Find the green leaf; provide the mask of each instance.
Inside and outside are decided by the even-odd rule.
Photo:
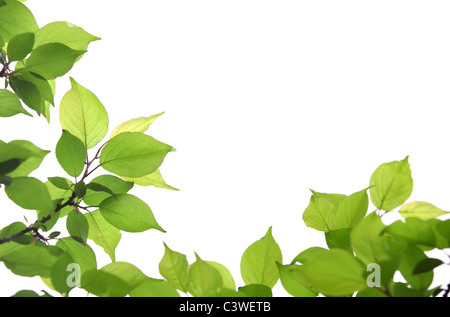
[[[390,234],[394,236],[398,239],[400,239],[409,243],[416,244],[425,245],[433,247],[436,245],[436,237],[432,227],[432,223],[428,221],[422,220],[418,218],[406,218],[404,223],[399,220],[391,224],[385,228],[384,232]]]
[[[65,171],[68,175],[75,177],[79,176],[83,171],[85,167],[86,158],[87,156],[85,147],[81,140],[77,137],[71,134],[69,131],[63,130],[62,134],[56,146],[55,153],[58,161],[60,165]]]
[[[221,275],[223,283],[223,288],[234,290],[236,289],[236,285],[234,280],[231,274],[227,268],[223,265],[217,262],[209,261],[204,261],[208,264],[215,268]]]
[[[99,210],[96,210],[86,214],[86,218],[88,222],[89,226],[89,233],[88,238],[92,240],[99,246],[103,248],[106,254],[108,254],[113,262],[115,261],[115,250],[121,238],[120,230],[113,226],[108,222],[104,219]]]
[[[31,53],[26,62],[26,70],[37,73],[46,79],[54,79],[63,76],[70,70],[71,70],[75,62],[86,51],[82,50],[74,50],[63,44],[59,43],[49,43],[38,47],[32,50]]]
[[[140,132],[142,133],[146,131],[149,127],[155,120],[157,118],[163,114],[164,112],[148,117],[141,117],[129,120],[120,124],[120,125],[115,128],[111,134],[110,138],[112,138],[117,135],[123,132]]]
[[[36,37],[35,41],[34,48],[36,48],[42,45],[52,43],[60,43],[65,45],[74,50],[79,50],[83,51],[87,50],[89,43],[101,39],[90,34],[80,27],[68,22],[60,21],[47,24],[41,28],[36,32]]]
[[[180,297],[179,293],[176,290],[169,282],[161,280],[157,281],[148,281],[141,284],[129,292],[131,297]]]
[[[67,282],[68,278],[72,273],[68,268],[70,264],[74,263],[72,256],[68,253],[63,253],[54,264],[51,269],[50,277],[53,288],[57,291],[61,293],[67,293],[71,288]]]
[[[77,197],[81,199],[83,198],[86,193],[86,186],[84,182],[83,181],[79,181],[75,184],[74,189],[74,191]]]
[[[196,255],[197,260],[189,268],[187,289],[193,296],[198,297],[215,297],[217,293],[223,286],[223,282],[221,274],[216,268],[206,262],[202,260]]]
[[[34,210],[42,210],[49,211],[53,209],[53,204],[46,186],[39,180],[35,178],[31,177],[18,177],[13,179],[10,185],[5,188],[5,192],[10,199],[19,206],[25,209]]]
[[[145,282],[154,281],[158,281],[145,275],[142,271],[132,264],[125,262],[115,262],[106,265],[100,269],[100,270],[111,274],[123,280],[128,286],[129,290],[133,290],[141,284]]]
[[[372,175],[370,181],[370,194],[372,203],[379,209],[382,210],[389,211],[401,205],[408,199],[412,192],[413,188],[413,180],[412,180],[410,167],[407,156],[404,160],[391,162],[382,164],[378,167]]]
[[[80,212],[73,210],[68,214],[66,221],[66,226],[70,236],[76,240],[85,244],[87,240],[89,232],[89,224],[87,219],[85,215]]]
[[[4,89],[0,89],[0,117],[10,117],[21,113],[30,116],[32,115],[29,113],[23,108],[21,103],[18,97],[12,92],[8,90]]]
[[[6,238],[11,236],[26,229],[27,227],[26,225],[20,222],[14,222],[9,225],[5,227],[0,230],[0,239]],[[17,243],[27,245],[27,244],[31,244],[31,236],[28,234],[24,234],[12,240],[13,241]]]
[[[272,290],[268,286],[260,284],[251,284],[240,287],[239,286],[238,293],[239,294],[241,294],[246,297],[272,297]]]
[[[171,250],[164,242],[165,251],[164,255],[159,264],[159,270],[160,274],[170,282],[175,288],[180,290],[183,292],[187,291],[186,287],[188,280],[188,264],[187,259],[185,255]]]
[[[109,119],[106,111],[104,107],[97,97],[92,92],[80,85],[72,78],[70,78],[72,87],[62,98],[60,108],[60,120],[62,128],[68,131],[82,141],[88,149],[93,147],[104,138],[107,132]]]
[[[4,175],[13,171],[23,162],[23,160],[17,159],[13,159],[3,162],[0,163],[0,175]]]
[[[53,185],[60,189],[67,190],[72,186],[72,182],[66,178],[62,177],[48,177],[48,181]]]
[[[9,61],[18,61],[23,59],[30,53],[32,49],[34,44],[35,34],[30,32],[19,34],[10,39],[7,48],[7,53]]]
[[[128,285],[120,278],[110,273],[100,270],[90,270],[83,275],[81,281],[81,287],[90,293],[96,295],[100,297],[124,297],[129,291]]]
[[[399,270],[402,275],[412,288],[418,290],[426,290],[431,284],[434,276],[433,271],[428,271],[423,273],[415,274],[414,270],[421,261],[427,258],[423,251],[414,245],[409,245],[402,254],[401,261],[400,260]]]
[[[419,274],[431,271],[435,268],[439,266],[444,263],[440,259],[432,258],[426,258],[419,261],[414,268],[413,272],[411,273],[415,274]]]
[[[27,176],[33,171],[39,167],[43,160],[50,151],[41,149],[35,145],[31,142],[26,140],[14,140],[8,143],[10,144],[17,145],[27,149],[33,154],[25,159],[19,167],[12,172],[8,173],[8,176],[12,177],[16,177]]]
[[[432,219],[449,213],[427,202],[423,201],[414,201],[409,203],[405,204],[400,208],[399,212],[404,218],[413,217],[420,218],[418,219],[425,220]]]
[[[166,183],[162,177],[161,172],[160,174],[159,168],[152,173],[141,177],[134,178],[130,177],[121,177],[127,181],[131,181],[137,185],[144,186],[154,186],[158,188],[164,188],[166,189],[178,191],[178,189],[171,186]]]
[[[84,202],[89,205],[94,206],[98,206],[104,200],[109,197],[119,194],[124,194],[128,192],[134,185],[132,182],[126,181],[113,175],[100,175],[91,180],[87,187],[86,195],[84,197]]]
[[[129,232],[142,232],[151,229],[156,229],[162,232],[165,232],[156,221],[150,207],[143,201],[135,196],[128,194],[120,194],[116,197],[110,197],[104,200],[99,206],[100,211],[103,217],[111,224],[117,228]]]
[[[311,247],[307,249],[298,254],[291,262],[291,264],[295,264],[298,263],[302,264],[304,263],[314,255],[318,252],[322,252],[327,250],[327,249],[320,247]]]
[[[156,140],[150,136],[136,132],[123,132],[110,139],[100,154],[100,165],[106,170],[120,176],[127,177],[140,177],[152,173],[160,166],[168,152],[172,151],[172,147]]]
[[[24,5],[19,2],[12,0],[3,0],[8,5],[0,6],[0,33],[4,41],[8,42],[12,38],[16,35],[23,33],[31,32],[33,33],[38,30],[38,26],[34,17],[30,10]]]
[[[385,237],[381,235],[385,227],[380,218],[374,211],[367,216],[353,228],[350,236],[352,247],[355,252],[358,259],[366,265],[373,263],[379,263],[390,259],[388,248]]]
[[[50,276],[52,267],[56,262],[59,257],[52,253],[48,247],[44,247],[33,245],[23,245],[22,247],[2,257],[1,259],[7,268],[17,275],[29,277],[35,276],[48,277]]]
[[[32,104],[29,105],[31,108],[36,110],[40,114],[44,114],[45,110],[45,101],[51,104],[54,104],[54,80],[48,80],[36,73],[23,70],[10,77],[10,81],[12,85],[18,86],[16,90],[17,90],[23,94],[26,94],[26,91],[22,92],[22,86],[15,83],[19,80],[26,83],[25,88],[31,84],[39,93],[40,99],[40,103]],[[34,98],[31,96],[27,98]]]
[[[4,143],[0,143],[0,162],[4,162],[13,159],[17,159],[24,160],[30,157],[35,155],[34,153],[27,148],[23,146],[16,144],[9,142],[11,143],[6,143],[2,142]]]
[[[11,76],[9,79],[9,83],[11,87],[19,98],[30,108],[36,111],[37,114],[41,115],[41,109],[43,104],[43,100],[41,100],[41,96],[39,90],[36,85],[32,82]]]
[[[310,203],[304,212],[302,217],[304,222],[305,222],[306,226],[313,228],[317,230],[327,232],[331,230],[333,225],[335,215],[333,205],[330,201],[325,198],[320,197],[318,198],[313,195],[310,199]]]
[[[298,272],[299,265],[284,265],[277,263],[280,276],[280,280],[285,290],[291,295],[295,297],[316,297],[319,293],[313,289],[305,280],[299,271]]]
[[[56,244],[57,247],[70,254],[74,261],[74,263],[78,264],[80,267],[81,280],[83,280],[85,273],[91,270],[97,270],[97,264],[96,257],[94,252],[90,246],[86,244],[84,245],[79,242],[71,237],[59,238]]]
[[[365,278],[363,276],[365,273],[365,266],[360,262],[350,253],[344,250],[338,249],[333,249],[322,252],[319,252],[304,264],[295,268],[304,278],[308,284],[319,292],[325,295],[338,296],[347,296],[358,290],[363,289],[367,287]]]
[[[247,284],[262,284],[272,288],[277,282],[279,278],[279,274],[276,262],[282,263],[282,254],[280,248],[272,236],[272,228],[270,227],[264,237],[250,245],[245,251],[241,259],[240,268],[242,277],[246,285]]]
[[[325,236],[327,245],[330,249],[334,248],[338,248],[347,250],[348,251],[352,251],[351,243],[350,238],[351,228],[343,228],[341,229],[333,230],[325,233]]]
[[[367,188],[349,196],[343,199],[337,208],[334,222],[333,229],[350,228],[354,227],[357,223],[363,219],[367,213],[369,200],[368,202]]]

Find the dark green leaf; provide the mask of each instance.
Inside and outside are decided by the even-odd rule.
[[[85,203],[92,206],[97,206],[104,200],[109,197],[119,194],[124,194],[128,192],[132,188],[134,184],[132,182],[126,181],[113,175],[101,175],[94,178],[87,186],[87,191],[84,200]],[[110,191],[102,190],[98,191],[96,190],[105,187]],[[89,185],[91,184],[97,184],[104,187],[100,187],[96,185]],[[114,195],[110,194],[113,193]]]
[[[24,59],[31,51],[33,47],[35,37],[34,33],[28,32],[26,33],[19,34],[13,37],[9,42],[7,48],[7,53],[9,61],[18,61]]]
[[[84,214],[73,210],[67,215],[66,226],[68,231],[71,237],[80,242],[86,244],[89,232],[89,224]]]
[[[427,272],[431,271],[435,268],[444,263],[440,259],[432,258],[426,258],[424,259],[419,261],[416,265],[413,271],[413,274],[418,274]]]
[[[71,181],[63,177],[48,177],[49,182],[55,186],[60,189],[66,190],[70,188],[72,185]]]
[[[82,198],[83,198],[86,193],[86,186],[84,182],[82,181],[80,181],[76,183],[74,187],[74,192],[75,192],[77,197],[81,199]]]
[[[85,166],[86,158],[86,150],[81,140],[74,136],[68,131],[64,130],[56,146],[55,152],[57,160],[63,169],[71,176],[76,177],[80,175],[83,171]]]
[[[27,176],[33,171],[38,168],[46,156],[51,151],[41,149],[35,145],[31,142],[26,140],[14,140],[8,143],[10,144],[17,145],[27,149],[33,154],[25,159],[23,163],[16,169],[8,174],[8,176],[13,177],[18,177]]]

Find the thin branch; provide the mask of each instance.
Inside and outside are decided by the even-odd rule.
[[[6,243],[11,241],[27,233],[32,232],[37,233],[40,225],[45,223],[46,222],[51,219],[52,215],[53,214],[49,214],[38,221],[28,226],[27,228],[12,235],[11,236],[0,239],[0,244]],[[73,192],[70,198],[63,204],[58,204],[54,211],[54,215],[58,212],[63,208],[70,205],[73,205],[75,200],[76,196],[75,192]]]

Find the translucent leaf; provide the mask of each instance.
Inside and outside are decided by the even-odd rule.
[[[119,194],[124,194],[128,192],[134,185],[132,182],[126,181],[113,175],[100,175],[91,180],[92,181],[87,186],[87,190],[86,194],[83,199],[86,204],[93,206],[98,206],[104,200],[109,197]],[[98,185],[108,189],[109,190],[99,190],[100,188],[90,185],[91,184],[98,184]]]
[[[367,212],[368,208],[368,200],[367,189],[364,189],[349,196],[343,199],[337,208],[334,222],[333,229],[350,228],[354,227],[357,223],[363,219]]]
[[[152,173],[160,166],[168,152],[172,151],[172,147],[156,140],[150,136],[141,133],[133,132],[123,132],[110,139],[106,145],[102,150],[100,156],[100,165],[106,170],[117,175],[124,177],[140,177]]]
[[[81,280],[83,280],[83,276],[85,272],[95,269],[97,269],[97,264],[96,257],[94,252],[90,246],[86,244],[84,245],[71,237],[59,238],[56,244],[57,247],[70,254],[74,261],[74,263],[78,264],[80,267]]]
[[[161,275],[165,278],[176,288],[182,291],[182,292],[186,292],[186,287],[188,280],[188,264],[187,259],[185,255],[171,250],[164,242],[165,251],[164,255],[159,264],[159,271]]]
[[[143,201],[135,196],[128,194],[120,194],[116,197],[110,197],[104,200],[99,206],[100,211],[103,217],[111,224],[117,228],[129,232],[142,232],[151,229],[156,229],[160,231],[165,232],[156,221],[150,207]]]
[[[106,254],[108,254],[113,262],[115,261],[115,250],[121,238],[120,230],[113,226],[108,222],[104,219],[99,210],[96,210],[86,214],[86,218],[88,222],[89,226],[89,231],[88,238],[92,240],[99,246],[103,248]]]
[[[92,270],[87,272],[82,276],[81,283],[81,287],[88,291],[90,293],[100,297],[123,297],[128,294],[129,288],[127,284],[120,278],[110,273],[100,270]]]
[[[113,130],[110,137],[111,138],[123,132],[145,132],[149,127],[155,120],[157,118],[165,112],[160,113],[149,117],[143,117],[132,119],[122,123]]]
[[[63,96],[60,107],[60,120],[62,128],[68,131],[82,141],[88,149],[93,147],[104,138],[107,132],[109,119],[106,111],[104,107],[98,99],[92,92],[80,85],[71,77],[71,80],[72,89]]]
[[[171,284],[166,281],[161,280],[157,281],[148,281],[141,284],[129,292],[131,297],[180,297],[179,293],[176,290]]]
[[[387,228],[383,231],[394,236],[398,239],[414,244],[428,245],[432,247],[436,245],[436,237],[431,222],[419,219],[420,218],[406,218],[404,222],[398,220],[386,227]]]
[[[143,176],[135,178],[129,177],[121,177],[124,179],[131,182],[135,183],[136,185],[145,186],[154,186],[158,188],[164,188],[166,189],[178,191],[178,189],[167,184],[163,178],[159,170],[160,169],[156,169],[153,173]]]
[[[412,192],[413,188],[413,182],[408,158],[407,156],[404,160],[385,163],[379,166],[372,175],[370,181],[370,194],[372,203],[379,209],[382,210],[389,211],[401,205],[408,199]]]
[[[295,268],[312,287],[322,294],[334,296],[346,296],[351,294],[358,290],[363,289],[367,287],[365,278],[363,276],[365,273],[365,266],[360,262],[350,253],[344,250],[338,249],[334,249],[323,252],[319,252],[304,264]]]
[[[193,296],[198,297],[212,297],[216,296],[217,292],[223,287],[223,281],[220,272],[216,268],[202,260],[197,256],[197,260],[189,268],[187,289]]]
[[[434,276],[433,271],[428,271],[423,273],[415,274],[414,270],[421,261],[427,258],[423,251],[414,245],[409,245],[402,254],[401,263],[400,261],[399,270],[400,272],[405,279],[411,286],[414,289],[420,290],[424,290],[428,288],[431,284]]]
[[[415,217],[424,220],[432,219],[449,213],[427,202],[421,201],[414,201],[409,203],[405,204],[400,208],[399,213],[405,218],[411,217]]]
[[[31,142],[26,140],[14,140],[8,143],[20,146],[29,150],[33,155],[27,158],[21,163],[19,167],[12,172],[8,173],[8,176],[13,177],[28,176],[31,172],[35,170],[39,167],[43,160],[50,151],[42,149],[35,145]]]
[[[132,264],[127,262],[115,262],[106,265],[99,270],[109,273],[118,277],[124,281],[128,286],[131,291],[141,284],[145,282],[154,281],[158,281],[158,280],[151,278],[147,276],[138,268]]]
[[[310,202],[308,206],[304,212],[302,218],[306,225],[320,231],[329,232],[333,227],[334,218],[335,214],[333,205],[330,201],[325,198],[313,196],[311,196]]]
[[[282,257],[281,250],[272,235],[272,228],[270,227],[265,236],[248,247],[242,256],[240,265],[242,278],[246,284],[262,284],[271,288],[275,285],[279,278],[278,268],[276,263],[282,263]]]
[[[4,89],[0,89],[0,117],[10,117],[21,113],[30,116],[32,115],[29,113],[23,108],[21,103],[18,97],[12,92],[8,90]]]
[[[305,280],[301,274],[298,270],[299,265],[283,265],[278,263],[278,267],[280,275],[280,279],[283,286],[286,291],[291,295],[295,297],[316,297],[319,293],[313,289]]]

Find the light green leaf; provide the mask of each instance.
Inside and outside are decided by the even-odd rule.
[[[136,185],[145,186],[154,186],[158,188],[163,188],[178,191],[178,189],[171,186],[166,183],[163,178],[159,170],[159,168],[152,173],[141,177],[134,178],[128,177],[121,177],[124,179],[131,182],[135,183]]]
[[[400,239],[409,243],[416,244],[425,245],[433,247],[436,245],[436,237],[434,231],[432,227],[432,222],[424,220],[417,218],[412,217],[410,218],[406,218],[404,223],[400,220],[396,221],[385,228],[384,232],[390,234],[394,236],[398,239]]]
[[[115,250],[121,238],[120,230],[113,226],[108,222],[104,219],[99,210],[96,210],[86,214],[86,218],[88,222],[89,226],[89,233],[88,238],[92,240],[99,246],[103,248],[106,254],[108,254],[113,262],[115,261]]]
[[[399,213],[405,218],[411,217],[415,217],[424,220],[432,219],[449,213],[449,212],[443,210],[427,202],[423,201],[415,201],[405,204],[400,208]]]
[[[113,130],[110,137],[111,138],[123,132],[145,132],[149,127],[155,120],[157,117],[161,116],[164,112],[148,117],[143,117],[132,119],[122,123]]]
[[[145,282],[154,281],[158,280],[151,278],[147,276],[138,268],[132,264],[125,262],[115,262],[106,265],[99,270],[112,274],[123,280],[128,286],[129,290],[133,290],[141,284]]]
[[[202,260],[196,255],[197,260],[189,267],[188,280],[187,288],[189,293],[196,297],[214,297],[221,290],[223,286],[223,282],[221,274],[216,268],[206,262]]]
[[[71,237],[85,245],[86,243],[89,232],[89,224],[87,219],[85,215],[78,211],[72,210],[68,215],[66,221],[66,227]]]
[[[19,2],[12,0],[4,0],[7,5],[1,6],[0,9],[0,33],[4,41],[8,42],[12,38],[16,35],[23,33],[31,32],[33,33],[38,30],[38,26],[34,17],[30,10],[24,5]]]
[[[70,264],[74,263],[72,256],[68,253],[63,253],[54,264],[51,269],[50,279],[52,288],[61,293],[66,293],[72,288],[68,285],[67,280],[72,272],[67,269]]]
[[[325,233],[325,236],[327,245],[330,249],[335,248],[346,249],[344,250],[352,251],[351,243],[350,238],[351,228],[344,228],[340,229],[332,230],[330,231]]]
[[[250,245],[245,251],[241,259],[240,267],[243,280],[247,284],[262,284],[272,288],[277,282],[279,278],[279,274],[276,262],[282,263],[282,255],[281,250],[272,235],[272,228],[270,227],[264,237]]]
[[[141,284],[129,292],[131,297],[180,297],[179,293],[176,290],[169,282],[162,280],[156,280],[152,281],[148,281]]]
[[[51,151],[43,150],[35,145],[31,142],[26,140],[14,140],[8,143],[13,144],[20,146],[29,150],[33,155],[24,160],[20,166],[12,172],[8,173],[8,176],[13,177],[27,176],[33,171],[39,167],[45,157]]]
[[[294,264],[298,263],[303,264],[307,261],[314,255],[318,252],[326,251],[327,249],[320,247],[310,247],[303,251],[298,254],[291,262],[291,264]]]
[[[368,200],[367,189],[364,189],[349,196],[342,200],[342,201],[337,208],[334,222],[333,229],[350,228],[354,227],[357,223],[363,219],[367,212],[368,208]]]
[[[34,33],[28,32],[26,33],[18,34],[12,38],[9,42],[7,48],[7,53],[9,61],[18,61],[24,59],[31,51],[33,47],[35,37]]]
[[[363,276],[365,273],[365,268],[363,264],[356,259],[347,251],[339,249],[334,249],[321,252],[319,252],[304,264],[295,268],[304,278],[308,284],[321,293],[325,295],[338,296],[346,296],[351,294],[356,291],[363,289],[367,287],[365,278]]]
[[[331,230],[333,225],[335,213],[333,204],[325,198],[320,197],[318,198],[313,195],[310,199],[310,203],[304,212],[302,218],[306,225],[315,229],[321,231],[327,232]]]
[[[301,274],[298,270],[299,265],[284,265],[277,263],[280,275],[280,280],[285,290],[291,295],[295,297],[316,297],[319,293],[313,289],[305,280]]]
[[[86,157],[86,150],[81,140],[77,137],[71,134],[69,131],[63,130],[62,134],[56,146],[55,153],[58,161],[62,168],[71,176],[76,177],[80,175],[83,171],[85,167]]]
[[[188,280],[188,264],[187,259],[185,255],[171,250],[164,242],[165,251],[164,255],[159,264],[159,270],[160,274],[170,282],[175,288],[180,290],[183,292],[187,291],[186,287]]]
[[[360,222],[353,229],[350,236],[352,247],[355,252],[358,259],[366,265],[373,263],[378,263],[390,259],[388,248],[385,237],[381,235],[385,227],[380,218],[375,212],[372,212]]]
[[[172,147],[156,140],[150,136],[136,132],[123,132],[110,139],[100,154],[100,163],[103,168],[108,171],[123,177],[140,177],[152,173],[160,166],[168,152],[172,151]]]
[[[412,180],[410,167],[407,156],[404,160],[391,162],[382,164],[378,167],[372,175],[370,181],[370,194],[372,203],[379,209],[382,210],[389,211],[401,205],[408,199],[412,192],[413,188],[413,180]]]
[[[117,228],[129,232],[142,232],[151,229],[156,229],[162,232],[165,232],[156,221],[150,207],[143,201],[135,196],[128,194],[120,194],[116,197],[110,197],[104,200],[99,206],[100,211],[103,217],[111,224]]]
[[[240,287],[239,287],[238,291],[238,295],[240,295],[246,297],[272,297],[272,289],[265,285],[259,284],[251,284]]]
[[[236,289],[236,285],[234,280],[231,274],[227,268],[223,265],[219,263],[211,261],[204,261],[208,264],[215,268],[221,275],[223,283],[223,288],[234,290]]]
[[[16,144],[12,143],[14,142],[6,143],[2,142],[1,144],[0,142],[0,162],[3,162],[8,161],[12,159],[17,159],[24,160],[30,157],[35,155],[31,150],[23,146]]]
[[[23,108],[21,103],[18,97],[12,92],[8,90],[4,89],[0,89],[0,117],[10,117],[21,113],[30,116],[32,115],[29,113]]]
[[[63,44],[57,43],[49,43],[38,47],[32,51],[26,62],[26,68],[28,71],[37,73],[46,79],[54,79],[62,76],[72,69],[75,62],[86,51],[82,50],[74,50]]]
[[[98,99],[92,92],[80,85],[72,78],[70,78],[72,87],[73,88],[62,97],[60,108],[60,120],[62,128],[68,131],[82,141],[88,149],[93,147],[104,138],[107,132],[109,119],[106,111],[104,107]]]
[[[42,210],[49,211],[53,209],[53,204],[46,186],[39,180],[35,178],[31,177],[18,177],[13,179],[10,185],[5,188],[5,192],[10,199],[19,206],[25,209],[34,210]]]
[[[84,30],[80,27],[68,22],[59,21],[57,22],[53,22],[46,25],[39,29],[36,33],[36,37],[35,41],[34,48],[36,48],[42,45],[52,43],[61,43],[65,45],[74,50],[79,50],[83,51],[87,50],[89,43],[94,41],[101,39],[90,34]]]

